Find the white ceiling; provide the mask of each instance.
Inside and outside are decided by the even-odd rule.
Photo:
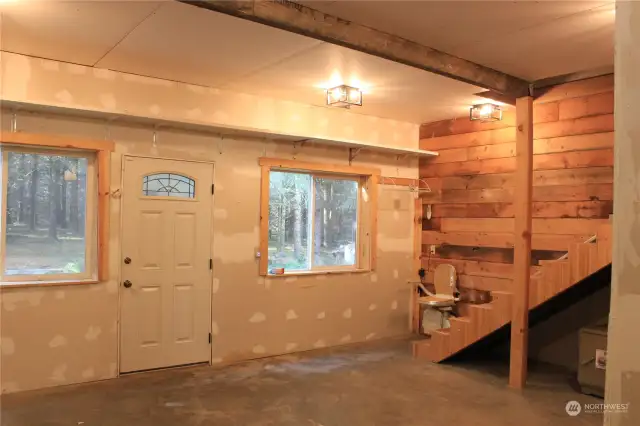
[[[419,123],[463,115],[470,104],[477,102],[480,88],[369,55],[258,24],[171,1],[62,1],[14,0],[2,4],[2,50],[130,73],[267,96],[321,106],[325,103],[323,87],[332,83],[357,83],[365,88],[364,105],[353,112]],[[369,1],[303,2],[308,5],[345,18],[411,39],[524,78],[534,79],[609,65],[613,62],[613,17],[610,2],[596,1],[497,2]]]

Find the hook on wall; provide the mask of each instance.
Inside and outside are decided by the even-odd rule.
[[[17,113],[14,111],[12,115],[11,124],[11,132],[17,132]]]
[[[409,154],[403,153],[396,155],[396,161],[399,162],[404,159],[409,158]]]
[[[297,140],[293,142],[293,159],[295,160],[297,156],[298,152],[298,148],[303,148],[305,144],[305,143],[309,141],[309,139],[300,139],[302,140]]]
[[[224,136],[223,134],[219,134],[219,140],[217,144],[219,154],[222,155],[223,153],[224,140]]]

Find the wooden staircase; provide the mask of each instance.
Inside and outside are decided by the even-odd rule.
[[[439,362],[444,360],[509,323],[512,316],[512,293],[504,291],[492,291],[492,302],[484,304],[458,304],[458,317],[450,317],[450,328],[432,331],[431,338],[412,342],[414,357]],[[585,243],[572,244],[567,254],[557,260],[541,261],[540,266],[531,276],[529,302],[530,310],[550,299],[604,267],[611,262],[611,223],[598,226],[597,234]]]

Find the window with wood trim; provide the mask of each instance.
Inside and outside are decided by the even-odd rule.
[[[111,143],[89,142],[89,149],[74,148],[84,145],[76,141],[52,137],[50,146],[40,146],[43,136],[26,134],[3,134],[0,149],[0,284],[5,285],[27,285],[94,282],[107,276],[100,265],[106,265],[106,254],[99,251],[99,245],[106,245],[103,240],[106,234],[106,217],[99,224],[98,211],[106,213],[107,198],[98,194],[98,165],[106,169]],[[104,170],[103,178],[108,184],[108,171]],[[101,149],[96,145],[104,145],[105,149]],[[100,224],[105,230],[100,231]]]
[[[261,273],[272,275],[307,273],[320,273],[371,269],[371,234],[373,209],[369,194],[372,186],[373,174],[363,174],[371,171],[354,169],[347,166],[339,168],[278,160],[262,159],[263,171],[263,190],[268,193],[263,195],[262,227],[261,244],[265,259],[261,263]]]

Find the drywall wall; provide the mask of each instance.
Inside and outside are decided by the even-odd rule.
[[[117,145],[111,157],[111,192],[120,189],[122,159],[125,154],[215,161],[213,313],[213,363],[224,364],[259,357],[400,335],[408,332],[410,290],[406,283],[410,276],[413,252],[413,195],[406,192],[392,191],[380,185],[378,221],[378,267],[376,272],[323,276],[265,278],[259,276],[255,252],[258,247],[260,172],[258,157],[265,156],[338,164],[348,164],[347,149],[315,146],[295,147],[289,143],[226,139],[207,135],[158,130],[155,147],[152,141],[153,129],[110,124],[106,132],[104,122],[20,112],[18,116],[18,130],[90,138],[104,138],[106,133]],[[121,208],[118,198],[111,199],[110,282],[93,285],[2,290],[1,352],[2,390],[9,392],[116,377],[118,369],[118,280],[121,260],[119,235]],[[355,163],[378,167],[388,176],[417,177],[417,160],[362,153]],[[10,123],[6,110],[2,125],[6,131]]]
[[[638,343],[638,325],[640,321],[640,286],[638,278],[640,274],[640,194],[638,177],[640,173],[640,121],[638,117],[640,113],[640,51],[638,47],[640,40],[640,3],[618,1],[616,5],[616,53],[615,64],[616,74],[615,107],[616,111],[615,166],[615,213],[613,219],[613,248],[612,291],[608,338],[608,358],[606,377],[605,402],[610,404],[631,403],[628,413],[605,413],[605,426],[634,426],[640,424],[640,347]]]
[[[83,116],[17,111],[18,131],[114,140],[117,148],[111,156],[111,192],[120,189],[122,161],[124,154],[215,161],[213,316],[212,320],[213,346],[212,363],[219,365],[253,358],[406,334],[409,326],[409,280],[413,253],[413,195],[380,186],[378,221],[378,267],[375,272],[326,276],[260,278],[255,252],[258,247],[260,172],[258,157],[267,156],[347,165],[349,152],[344,148],[217,136],[159,128],[152,144],[153,125],[140,126],[130,123],[127,117],[162,120],[202,126],[230,126],[311,137],[342,139],[400,147],[418,148],[418,125],[356,114],[347,111],[318,107],[115,72],[2,52],[2,99],[49,108],[65,107]],[[7,288],[0,290],[0,373],[3,393],[117,377],[118,369],[118,305],[120,261],[120,219],[122,212],[119,198],[112,198],[110,208],[109,281],[95,285],[36,288]],[[362,151],[354,164],[376,166],[385,176],[417,178],[418,159]],[[2,110],[2,130],[10,129],[12,111]],[[117,120],[95,119],[105,112],[124,115]]]
[[[123,73],[114,71],[1,52],[2,89],[1,98],[6,101],[23,102],[46,106],[71,108],[83,111],[113,113],[142,118],[172,121],[195,125],[231,127],[312,138],[343,139],[385,145],[413,148],[417,148],[419,125],[354,113],[344,109],[326,108],[240,93]]]

